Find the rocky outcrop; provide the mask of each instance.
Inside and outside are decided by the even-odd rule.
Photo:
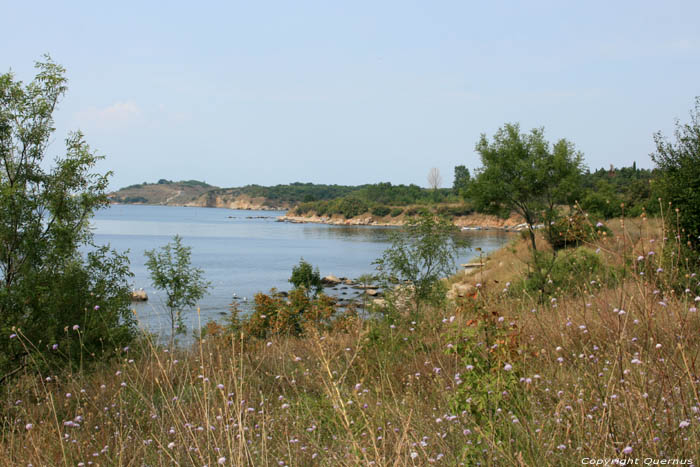
[[[324,276],[321,280],[322,284],[326,286],[335,286],[340,284],[341,280],[337,277],[332,275]]]

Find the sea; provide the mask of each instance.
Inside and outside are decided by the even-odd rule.
[[[134,277],[131,282],[132,289],[144,289],[149,297],[148,302],[132,303],[139,323],[144,330],[161,335],[169,335],[170,327],[164,303],[164,293],[152,287],[144,251],[160,248],[179,234],[190,249],[192,265],[202,269],[211,286],[207,294],[198,304],[198,310],[185,310],[183,314],[188,336],[210,321],[222,322],[229,313],[231,304],[235,301],[244,314],[251,311],[255,294],[272,290],[287,291],[292,287],[288,281],[293,267],[303,259],[319,269],[321,276],[331,275],[353,279],[365,274],[377,272],[373,263],[390,245],[389,233],[398,227],[352,226],[280,222],[278,218],[284,215],[283,211],[233,210],[218,208],[132,205],[115,204],[97,212],[91,223],[96,245],[108,245],[127,254]],[[459,234],[469,238],[471,246],[457,261],[457,265],[468,262],[480,253],[487,253],[502,246],[513,235],[502,231],[470,231]],[[351,288],[338,288],[329,291],[340,298],[350,298],[358,292]]]

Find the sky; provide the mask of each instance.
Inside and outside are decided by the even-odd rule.
[[[432,166],[441,170],[444,186],[451,186],[455,164],[477,169],[481,162],[474,148],[481,134],[492,135],[505,123],[518,122],[524,131],[543,126],[549,142],[565,138],[577,145],[590,169],[633,164],[652,168],[653,132],[672,134],[676,118],[686,122],[695,97],[700,95],[700,1],[477,2],[457,1],[316,1],[242,2],[94,2],[3,2],[3,39],[0,43],[0,73],[10,71],[26,83],[34,77],[33,63],[46,53],[66,68],[70,87],[56,114],[56,133],[49,151],[51,159],[64,153],[63,141],[68,131],[80,129],[93,149],[105,157],[97,170],[114,172],[111,189],[146,181],[196,179],[223,187],[298,182],[349,184],[388,182],[427,186],[427,175]]]

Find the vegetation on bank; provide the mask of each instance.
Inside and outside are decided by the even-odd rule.
[[[64,70],[46,58],[32,84],[22,85],[9,73],[0,76],[0,331],[0,388],[4,394],[0,407],[0,463],[7,465],[175,464],[192,465],[426,465],[573,465],[586,457],[694,460],[700,440],[700,348],[698,224],[700,205],[694,197],[700,178],[700,100],[687,124],[678,124],[673,142],[657,134],[654,161],[660,166],[649,189],[661,196],[656,219],[643,210],[632,219],[625,207],[614,221],[600,222],[582,206],[585,176],[579,155],[565,139],[550,146],[539,129],[522,134],[517,125],[506,125],[490,139],[484,135],[477,146],[483,165],[472,178],[464,167],[450,196],[471,196],[480,210],[520,210],[529,227],[506,248],[479,262],[479,268],[450,277],[457,249],[450,221],[425,209],[395,234],[392,244],[377,262],[383,300],[342,308],[319,290],[319,273],[303,260],[291,273],[292,293],[257,294],[253,314],[242,317],[234,305],[227,324],[207,323],[191,349],[156,345],[153,337],[136,332],[134,315],[128,310],[128,261],[123,255],[92,244],[88,220],[106,202],[107,176],[92,172],[97,158],[78,133],[68,137],[65,154],[51,171],[42,168],[55,105],[66,90]],[[188,249],[176,238],[174,244],[149,253],[149,267],[158,286],[168,291],[172,330],[206,288],[198,268],[191,268]],[[386,200],[395,204],[408,189],[385,186]],[[433,204],[440,201],[439,174],[431,171]]]

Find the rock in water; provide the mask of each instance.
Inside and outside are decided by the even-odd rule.
[[[340,279],[335,276],[331,275],[322,278],[321,282],[325,285],[330,286],[334,286],[340,284]]]
[[[134,302],[144,302],[148,300],[148,298],[147,293],[143,290],[139,290],[135,291],[132,291],[131,296],[131,301]]]

